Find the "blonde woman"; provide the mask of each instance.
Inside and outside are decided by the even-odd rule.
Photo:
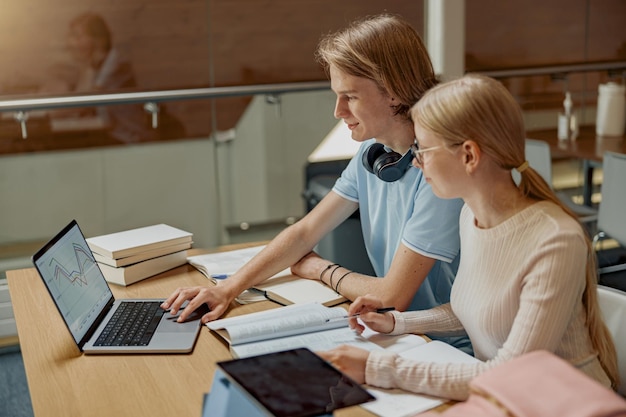
[[[450,303],[426,311],[377,314],[371,311],[384,305],[376,296],[359,297],[350,307],[350,313],[364,313],[361,318],[369,328],[386,333],[447,333],[467,330],[476,357],[483,362],[475,364],[434,364],[407,360],[387,352],[368,352],[347,346],[320,354],[360,382],[386,388],[397,387],[416,392],[460,400],[467,398],[469,381],[485,371],[527,352],[543,349],[553,352],[605,386],[614,388],[619,384],[614,343],[601,317],[596,296],[596,272],[595,257],[588,237],[575,215],[562,205],[543,178],[528,165],[524,155],[525,131],[520,108],[508,91],[496,80],[477,75],[469,75],[432,88],[412,109],[416,138],[414,164],[421,167],[435,194],[443,198],[462,198],[465,202],[460,219],[461,261],[452,289]],[[517,186],[511,174],[514,169],[520,173],[521,182]],[[362,331],[355,319],[350,325]]]

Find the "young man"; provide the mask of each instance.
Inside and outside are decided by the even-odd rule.
[[[461,200],[443,200],[435,196],[420,170],[410,166],[413,156],[409,148],[414,142],[413,126],[408,113],[411,107],[430,88],[437,83],[427,51],[417,32],[405,21],[395,16],[381,15],[353,23],[347,28],[323,38],[318,46],[317,57],[330,76],[332,89],[337,95],[335,117],[344,121],[350,130],[353,139],[363,144],[329,194],[302,219],[282,232],[261,252],[232,276],[215,286],[179,288],[163,303],[163,308],[171,308],[175,314],[185,300],[190,300],[189,306],[179,318],[185,320],[187,311],[192,311],[203,302],[212,310],[202,318],[204,322],[219,318],[239,293],[290,266],[293,273],[306,278],[320,280],[351,300],[361,295],[372,293],[379,295],[388,305],[400,310],[429,308],[448,302],[459,253],[458,219],[462,204]],[[318,256],[311,251],[322,238],[345,220],[359,208],[366,249],[377,276],[373,277],[350,271]]]

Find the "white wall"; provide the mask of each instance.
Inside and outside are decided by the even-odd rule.
[[[210,162],[213,151],[211,142],[204,140],[189,141],[73,151],[36,153],[1,157],[0,162],[0,244],[48,239],[73,218],[77,219],[87,237],[104,233],[163,222],[191,231],[199,244],[207,245],[215,240],[215,222],[213,170]]]
[[[225,209],[224,223],[228,225],[244,221],[252,223],[281,219],[291,216],[301,216],[304,211],[304,201],[301,196],[304,185],[304,169],[309,156],[338,121],[333,116],[335,96],[329,89],[328,91],[281,95],[279,104],[268,104],[263,96],[256,96],[237,126],[234,141],[224,145],[229,146],[229,164],[225,181],[229,181],[230,197],[230,207]],[[229,194],[226,190],[223,195]]]

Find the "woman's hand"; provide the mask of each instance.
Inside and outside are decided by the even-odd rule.
[[[369,328],[380,333],[389,333],[395,328],[395,319],[391,313],[376,313],[376,310],[385,307],[380,299],[372,295],[367,295],[356,298],[349,308],[348,313],[351,316],[358,314],[361,321],[366,324]],[[354,317],[349,320],[350,327],[361,334],[365,328]]]
[[[349,345],[343,345],[328,351],[315,352],[321,357],[339,370],[347,375],[358,383],[363,385],[365,382],[365,373],[366,363],[369,355],[369,351]]]

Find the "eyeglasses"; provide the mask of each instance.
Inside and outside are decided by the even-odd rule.
[[[435,146],[423,149],[419,149],[419,146],[416,141],[410,147],[411,152],[413,153],[413,157],[415,158],[418,165],[423,165],[423,153],[435,150],[443,147],[441,146]]]

